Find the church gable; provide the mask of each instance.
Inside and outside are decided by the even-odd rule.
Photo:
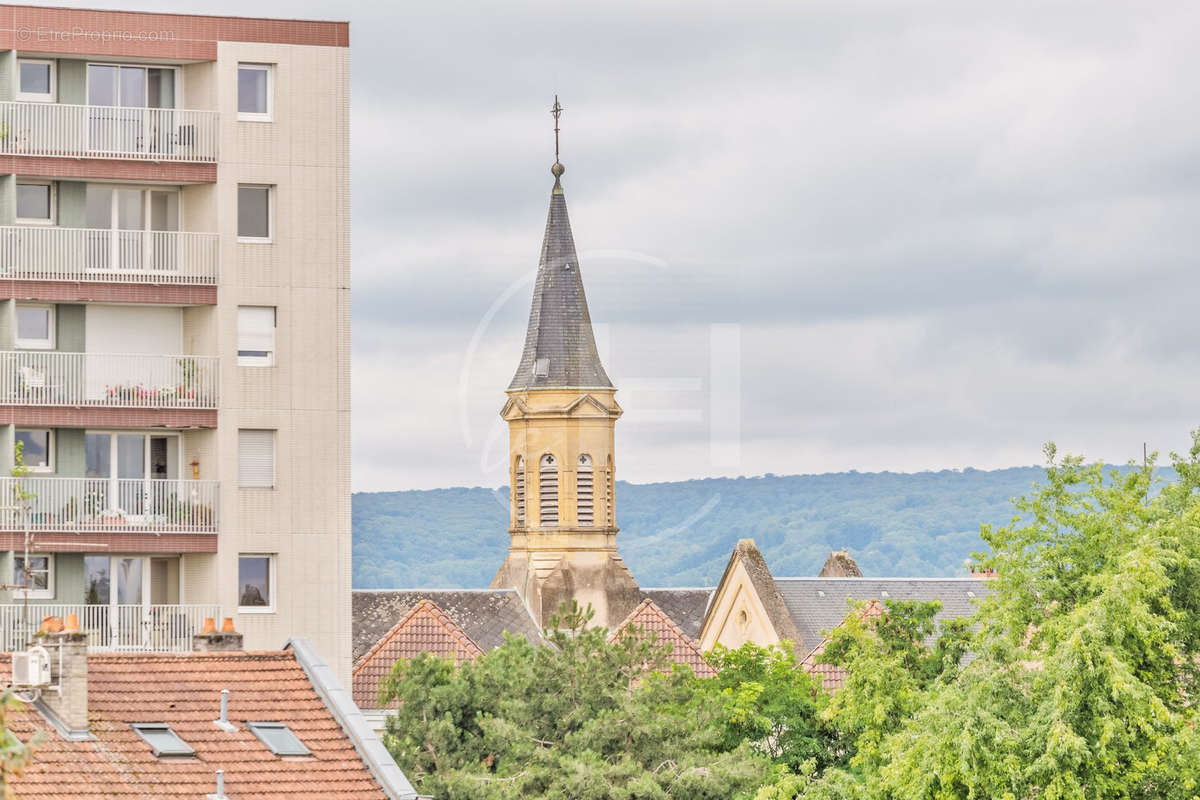
[[[798,654],[806,654],[805,645],[759,550],[751,539],[741,539],[736,546],[716,591],[701,633],[700,646],[707,651],[717,644],[735,649],[748,641],[763,647],[790,640]]]

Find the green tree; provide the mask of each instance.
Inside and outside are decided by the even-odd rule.
[[[790,642],[764,649],[750,642],[733,651],[719,646],[706,657],[718,673],[717,677],[705,683],[704,690],[721,695],[726,711],[723,728],[723,745],[732,748],[744,741],[776,762],[796,771],[808,762],[825,767],[834,757],[836,733],[821,722],[820,715],[827,702],[827,696],[808,673],[798,665]]]
[[[592,614],[571,606],[549,622],[548,645],[535,646],[516,636],[473,662],[458,664],[426,654],[397,664],[381,688],[381,701],[398,709],[388,720],[385,742],[399,764],[423,791],[443,800],[541,798],[571,800],[725,799],[749,796],[771,774],[772,764],[741,741],[730,743],[725,736],[727,705],[719,693],[706,691],[686,666],[668,667],[668,647],[632,632],[609,644],[606,630],[588,625]]]
[[[840,650],[850,673],[846,688],[834,696],[826,713],[853,741],[854,756],[836,768],[787,776],[759,792],[760,800],[788,798],[986,798],[1060,800],[1091,798],[1196,798],[1200,792],[1200,741],[1195,703],[1200,642],[1200,438],[1198,431],[1187,456],[1172,456],[1177,480],[1166,484],[1154,478],[1153,461],[1124,471],[1106,470],[1074,456],[1059,460],[1053,446],[1047,446],[1047,483],[1028,498],[1016,501],[1017,516],[1006,526],[983,526],[982,537],[992,549],[978,558],[999,573],[978,613],[970,664],[949,669],[955,644],[946,650],[941,673],[933,678],[918,664],[885,650],[876,630],[874,639],[851,630],[844,635],[855,643]]]

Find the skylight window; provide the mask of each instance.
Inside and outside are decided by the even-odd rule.
[[[311,751],[307,748],[285,724],[274,722],[246,722],[247,726],[254,734],[265,745],[276,755],[283,756],[304,756],[311,755]]]
[[[130,725],[137,734],[150,745],[155,756],[187,756],[196,754],[194,749],[185,742],[165,723],[139,723]]]

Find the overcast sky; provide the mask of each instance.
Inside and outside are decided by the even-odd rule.
[[[353,68],[354,484],[357,491],[503,483],[506,434],[497,415],[519,356],[552,179],[553,139],[549,108],[556,91],[562,100],[564,184],[601,351],[626,413],[617,428],[617,474],[636,483],[717,475],[997,467],[1038,463],[1042,442],[1113,461],[1184,447],[1200,418],[1200,3],[818,1],[777,3],[410,3],[214,0],[206,13],[350,19]],[[195,3],[121,1],[102,5],[191,11]]]

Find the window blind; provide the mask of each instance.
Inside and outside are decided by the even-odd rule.
[[[254,364],[272,364],[275,343],[276,309],[270,306],[239,306],[238,311],[238,361],[239,365]]]
[[[272,488],[275,484],[275,430],[241,429],[239,433],[239,486],[246,488]]]

